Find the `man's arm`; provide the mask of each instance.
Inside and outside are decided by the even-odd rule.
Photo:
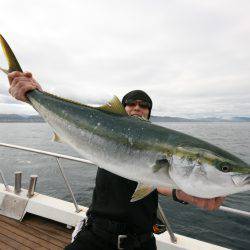
[[[13,72],[8,74],[9,83],[10,85],[9,92],[12,96],[18,100],[25,102],[29,101],[28,100],[26,96],[26,93],[31,90],[38,89],[42,92],[42,88],[41,87],[33,77],[31,73],[30,72],[26,72],[22,73],[22,72],[15,71]]]
[[[213,211],[217,209],[221,206],[225,199],[225,197],[219,197],[208,199],[195,197],[187,194],[181,190],[176,190],[176,197],[180,200],[187,202],[200,208],[205,209],[209,211]],[[167,196],[172,196],[172,189],[159,187],[157,189],[160,194]]]

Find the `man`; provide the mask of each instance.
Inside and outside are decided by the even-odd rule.
[[[184,203],[189,203],[210,211],[218,208],[222,203],[225,198],[221,197],[210,199],[203,199],[191,196],[180,190],[173,190],[160,187],[144,198],[135,202],[130,202],[131,197],[135,190],[137,183],[114,174],[98,167],[96,179],[96,185],[93,194],[92,203],[87,213],[88,220],[85,221],[81,231],[76,236],[74,242],[64,249],[70,250],[72,249],[95,250],[106,249],[110,250],[117,249],[152,250],[156,249],[155,239],[152,232],[156,220],[156,216],[158,201],[158,192],[165,195],[173,195],[174,200]],[[146,119],[150,118],[152,106],[152,99],[143,91],[139,90],[135,90],[130,92],[123,97],[122,102],[128,115],[133,116],[137,116]],[[42,91],[41,87],[35,80],[29,72],[24,73],[14,72],[8,75],[10,86],[9,92],[17,99],[23,101],[27,101],[25,94],[29,91],[36,88]]]

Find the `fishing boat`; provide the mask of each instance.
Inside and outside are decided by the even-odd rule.
[[[35,190],[38,175],[30,175],[29,189],[24,189],[21,184],[22,180],[22,173],[17,171],[14,173],[15,183],[13,187],[7,184],[3,171],[0,171],[0,176],[2,180],[2,184],[0,184],[0,249],[62,249],[71,242],[73,230],[79,222],[83,220],[86,216],[87,207],[77,204],[75,197],[63,168],[60,163],[61,158],[77,162],[93,164],[89,161],[84,159],[56,153],[4,143],[0,143],[0,147],[6,147],[10,150],[21,150],[56,158],[59,168],[72,199],[72,203],[67,201],[38,193]],[[177,234],[172,231],[171,226],[162,210],[160,205],[158,209],[159,216],[166,226],[167,231],[161,234],[155,236],[158,250],[168,249],[173,250],[187,249],[198,250],[217,250],[228,249],[223,247],[181,235]],[[220,209],[226,212],[235,213],[242,216],[250,217],[250,213],[248,212],[221,206]],[[118,250],[119,248],[119,239],[118,241]]]

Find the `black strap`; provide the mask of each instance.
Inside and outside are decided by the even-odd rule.
[[[178,190],[174,189],[172,191],[172,196],[174,201],[178,202],[185,205],[189,204],[189,203],[184,201],[177,198],[176,193],[176,191]]]

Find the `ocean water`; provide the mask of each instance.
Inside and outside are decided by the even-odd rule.
[[[221,211],[210,212],[199,209],[191,205],[184,205],[174,202],[171,198],[167,197],[161,196],[160,201],[165,212],[175,232],[198,239],[234,249],[250,249],[250,218],[246,218]],[[47,156],[42,156],[37,154],[0,147],[0,166],[9,184],[14,185],[14,171],[23,171],[23,187],[28,187],[30,174],[38,174],[39,177],[36,191],[56,197],[71,201],[70,195],[69,195],[59,170],[55,159]],[[160,125],[192,135],[212,143],[227,150],[250,163],[250,123],[159,123]],[[40,149],[79,157],[78,153],[74,151],[66,145],[57,143],[51,141],[52,133],[48,125],[44,123],[0,123],[0,142],[8,143]],[[90,205],[95,181],[96,167],[81,163],[76,163],[66,160],[60,160],[68,177],[78,203],[86,206]],[[247,211],[250,211],[250,192],[246,192],[233,195],[227,197],[224,205],[230,207]]]

